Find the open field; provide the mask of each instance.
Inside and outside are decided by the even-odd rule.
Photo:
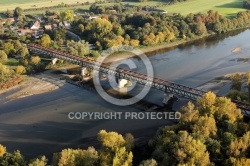
[[[222,15],[227,17],[231,17],[235,16],[238,12],[246,10],[242,8],[242,0],[212,0],[208,1],[202,0],[188,0],[190,1],[175,4],[173,5],[168,5],[164,2],[155,1],[143,2],[144,3],[136,2],[121,2],[124,4],[130,3],[129,4],[138,6],[139,5],[146,6],[144,5],[152,6],[156,6],[160,4],[162,5],[161,9],[167,10],[170,13],[179,13],[183,15],[185,15],[191,13],[206,12],[211,9],[215,11],[217,11]],[[34,6],[35,4],[37,8],[52,6],[55,6],[62,3],[71,4],[76,4],[77,2],[82,3],[86,2],[86,0],[70,0],[66,1],[62,0],[1,0],[0,3],[0,12],[6,11],[8,9],[13,9],[18,6],[24,9],[32,8],[36,8]],[[74,10],[78,12],[81,10],[88,10],[90,5],[84,5],[86,6],[82,6],[62,8],[52,9],[55,11],[70,10]],[[45,13],[45,10],[38,10],[36,11],[30,11],[25,14],[40,14]],[[106,6],[110,6],[115,4],[113,3],[108,3],[106,4],[97,4],[99,5]],[[90,3],[96,1],[94,0],[88,0]]]
[[[210,1],[202,0],[188,0],[190,1],[180,3],[173,5],[161,7],[161,9],[167,10],[168,12],[173,13],[179,13],[183,15],[185,15],[191,13],[205,12],[211,9],[215,11],[218,11],[219,13],[220,14],[227,17],[231,17],[235,16],[238,12],[247,10],[242,8],[242,0],[208,0]]]
[[[24,9],[33,8],[35,8],[34,5],[39,8],[42,7],[55,6],[62,3],[69,4],[76,4],[77,2],[82,3],[88,2],[85,0],[67,0],[69,1],[61,0],[1,0],[0,3],[0,11],[6,11],[8,9],[14,9],[18,6]],[[87,0],[90,2],[94,2],[94,0]]]

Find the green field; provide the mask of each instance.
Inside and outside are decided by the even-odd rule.
[[[242,8],[243,0],[188,0],[190,1],[180,3],[173,5],[161,7],[161,9],[163,9],[171,13],[180,13],[183,15],[187,15],[185,14],[192,13],[205,12],[211,9],[215,11],[216,11],[220,12],[218,13],[224,16],[229,17],[235,16],[238,12],[247,10]]]
[[[175,4],[173,5],[168,5],[167,6],[165,2],[156,1],[142,2],[143,3],[137,2],[121,2],[124,4],[128,3],[134,5],[139,5],[146,6],[144,5],[152,6],[156,6],[160,4],[164,5],[163,6],[159,8],[166,10],[170,13],[179,13],[183,15],[190,13],[206,12],[211,9],[215,11],[217,11],[222,15],[227,17],[231,17],[236,15],[239,11],[244,11],[246,10],[242,8],[242,1],[244,0],[188,0],[190,1]],[[18,6],[24,9],[31,8],[35,8],[34,5],[39,8],[41,7],[54,6],[55,6],[62,3],[62,2],[68,4],[83,3],[88,1],[91,2],[95,2],[95,0],[51,0],[0,0],[0,12],[6,11],[8,9],[13,9]],[[84,9],[89,9],[89,5],[85,5],[85,6],[74,7],[62,8],[52,9],[55,11],[60,11],[68,9],[73,10],[79,10],[79,8]],[[45,10],[38,10],[36,11],[31,11],[26,14],[40,14],[45,12]],[[113,3],[108,3],[106,4],[99,4],[101,5],[105,5],[109,6],[115,4]]]
[[[42,7],[55,6],[62,3],[69,4],[76,4],[77,2],[82,3],[89,1],[89,2],[93,2],[96,0],[0,0],[0,12],[6,11],[8,9],[14,9],[18,6],[24,9],[33,8],[35,8],[34,5],[39,8]]]

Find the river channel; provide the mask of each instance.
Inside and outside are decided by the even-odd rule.
[[[0,105],[0,143],[7,147],[9,151],[20,149],[23,154],[28,158],[34,157],[43,154],[50,155],[54,152],[60,151],[61,148],[72,147],[84,147],[89,146],[89,140],[95,143],[95,138],[98,131],[102,129],[112,130],[122,133],[128,132],[139,133],[146,133],[141,130],[147,131],[151,128],[156,128],[170,123],[163,120],[116,120],[100,120],[102,121],[88,119],[84,120],[71,120],[67,117],[69,112],[95,111],[104,112],[129,111],[140,111],[130,106],[123,107],[115,106],[105,101],[98,95],[72,85],[66,84],[54,91],[37,95],[30,96],[6,102],[2,99],[19,90],[19,88],[8,93],[2,94],[2,98]],[[196,87],[210,80],[223,75],[235,72],[245,72],[250,70],[249,62],[250,52],[250,30],[241,30],[218,36],[215,36],[180,45],[176,47],[159,50],[147,54],[154,68],[154,76],[188,86],[192,87]],[[149,101],[159,102],[162,100],[163,94],[153,89],[147,97]],[[140,59],[131,58],[138,63],[138,71],[145,72],[144,67],[140,67]]]

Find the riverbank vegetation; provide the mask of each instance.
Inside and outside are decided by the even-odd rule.
[[[250,103],[250,71],[249,71],[245,73],[236,73],[232,74],[230,78],[231,78],[232,81],[231,90],[228,94],[227,97],[228,97],[234,100],[242,101],[248,103]]]
[[[115,132],[108,132],[102,129],[98,134],[97,138],[101,146],[98,150],[91,146],[85,150],[81,149],[65,149],[60,152],[53,155],[53,159],[49,162],[45,156],[39,157],[28,162],[24,158],[19,151],[12,152],[7,152],[5,147],[0,144],[0,165],[18,165],[22,166],[27,165],[31,166],[35,165],[44,166],[49,164],[54,165],[82,165],[91,166],[98,165],[102,166],[107,165],[119,166],[124,165],[128,166],[135,165],[145,166],[146,165],[154,166],[191,165],[199,165],[208,166],[213,165],[240,166],[248,166],[250,163],[250,124],[243,121],[243,117],[240,110],[228,99],[224,97],[217,97],[211,92],[209,92],[202,97],[198,99],[195,105],[190,102],[182,108],[182,115],[180,121],[175,125],[163,127],[157,131],[156,136],[146,144],[138,145],[131,134],[126,134],[123,136]]]

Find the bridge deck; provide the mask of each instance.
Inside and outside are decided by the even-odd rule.
[[[138,72],[117,67],[113,67],[103,63],[102,64],[95,61],[91,59],[75,56],[68,53],[48,48],[35,44],[29,44],[27,47],[31,52],[48,55],[48,56],[71,62],[71,63],[86,67],[91,69],[98,70],[103,73],[115,75],[116,77],[138,82],[140,84],[150,86],[154,88],[165,92],[174,94],[191,100],[195,100],[203,95],[207,92],[193,88],[178,84],[165,80],[158,78],[151,78],[148,76],[144,74]],[[234,100],[232,100],[236,105],[241,110],[244,115],[250,117],[250,104],[244,103],[240,101]]]

